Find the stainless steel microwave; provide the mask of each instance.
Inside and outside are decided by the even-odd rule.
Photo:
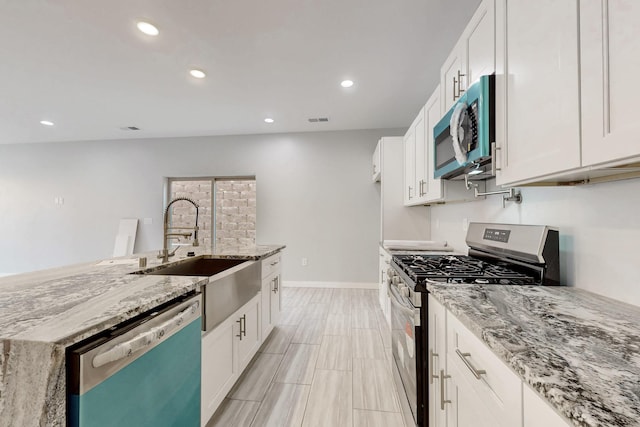
[[[433,127],[434,137],[434,177],[446,179],[463,179],[465,174],[475,175],[473,179],[485,179],[491,177],[491,143],[495,141],[495,75],[480,76],[479,81],[472,85],[467,90],[438,123]]]

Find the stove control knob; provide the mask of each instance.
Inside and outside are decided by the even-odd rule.
[[[408,286],[405,285],[400,288],[400,292],[401,296],[408,298],[410,294],[410,292]]]
[[[392,277],[392,283],[396,285],[400,284],[401,282],[401,280],[399,276],[396,276]]]

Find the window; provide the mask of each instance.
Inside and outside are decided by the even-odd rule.
[[[212,248],[213,251],[222,251],[235,248],[241,248],[254,246],[256,241],[256,181],[254,177],[245,177],[223,178],[208,177],[206,178],[169,178],[168,183],[168,193],[170,201],[177,197],[186,197],[194,200],[200,207],[198,211],[199,239],[200,245]],[[172,227],[192,227],[195,223],[195,211],[192,205],[188,203],[177,203],[172,206],[169,220]],[[181,238],[172,244],[190,244],[192,238]]]

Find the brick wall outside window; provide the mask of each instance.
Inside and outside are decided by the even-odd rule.
[[[215,190],[212,187],[213,179],[205,180],[171,180],[170,185],[170,195],[172,200],[177,197],[187,197],[192,199],[200,206],[198,222],[199,228],[198,237],[201,246],[211,248],[213,236],[215,236],[215,250],[221,250],[254,246],[256,242],[256,180],[237,180],[219,179],[215,180]],[[192,227],[195,222],[195,209],[189,202],[177,202],[172,206],[171,215],[171,227]],[[213,227],[212,196],[215,192],[215,231]],[[171,241],[175,243],[192,243],[192,238],[182,238]]]
[[[221,250],[254,246],[256,242],[256,180],[216,180],[216,249]]]
[[[171,181],[171,200],[177,197],[185,197],[193,199],[199,206],[198,213],[199,211],[198,224],[199,228],[198,235],[199,245],[206,247],[211,247],[212,241],[212,213],[211,209],[212,189],[212,184],[210,180],[196,180],[192,181]],[[192,227],[195,223],[195,217],[196,211],[192,204],[185,202],[176,202],[171,209],[171,227]],[[186,243],[191,243],[193,238],[181,238],[178,240],[173,240],[173,242]]]

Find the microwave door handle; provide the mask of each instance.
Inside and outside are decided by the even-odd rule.
[[[456,161],[461,165],[465,164],[467,161],[467,153],[462,149],[459,131],[466,115],[467,106],[466,102],[460,102],[459,100],[455,107],[450,120],[450,133]]]

